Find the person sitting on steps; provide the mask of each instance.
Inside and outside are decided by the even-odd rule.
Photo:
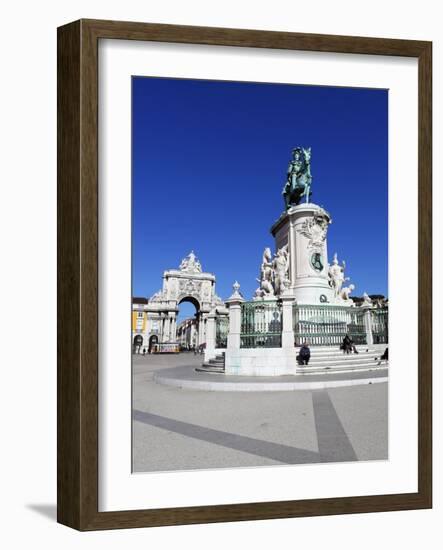
[[[310,349],[307,341],[304,341],[296,358],[299,365],[308,365],[310,358]]]
[[[353,341],[350,336],[347,333],[344,338],[340,348],[344,351],[343,352],[348,354],[352,352],[352,351],[356,354],[358,354],[358,351]]]
[[[379,360],[376,356],[374,359],[374,360],[378,360],[377,366],[381,365],[381,362],[384,361],[387,363],[388,361],[388,348],[387,346],[384,352],[380,357]]]

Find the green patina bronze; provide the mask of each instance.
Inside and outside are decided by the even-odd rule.
[[[286,209],[300,204],[302,197],[306,197],[306,202],[309,202],[311,194],[310,190],[312,181],[310,166],[311,148],[295,147],[292,152],[292,158],[289,164],[287,174],[287,179],[282,193],[285,201]]]

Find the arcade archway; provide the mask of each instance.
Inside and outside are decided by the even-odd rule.
[[[157,335],[153,335],[149,337],[148,353],[151,353],[153,350],[156,344],[158,344],[158,337]]]
[[[139,334],[136,334],[133,340],[133,353],[140,353],[142,349],[143,343],[143,336]]]
[[[180,305],[192,304],[195,309],[194,313],[193,344],[198,347],[205,343],[208,316],[212,312],[220,315],[227,316],[227,310],[224,303],[215,292],[215,275],[208,272],[203,272],[201,264],[192,251],[189,255],[182,260],[178,269],[164,270],[162,288],[150,298],[142,308],[146,312],[145,339],[145,345],[150,345],[150,338],[153,333],[158,336],[158,348],[162,349],[162,344],[168,344],[165,348],[170,348],[169,344],[179,344],[178,336],[182,337],[182,331],[180,325]]]
[[[202,342],[203,338],[200,329],[204,321],[201,322],[201,307],[199,301],[193,296],[184,296],[177,302],[177,325],[176,338],[182,350],[189,350],[197,348]]]

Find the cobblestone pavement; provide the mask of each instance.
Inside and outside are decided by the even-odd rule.
[[[133,356],[133,471],[141,472],[263,466],[267,465],[330,462],[343,462],[361,460],[384,460],[388,458],[388,384],[384,383],[319,390],[284,392],[211,392],[181,389],[154,383],[153,372],[177,366],[202,364],[202,356],[195,356],[190,352],[174,355]]]

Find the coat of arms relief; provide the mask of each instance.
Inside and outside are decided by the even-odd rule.
[[[318,213],[311,218],[306,219],[298,230],[304,236],[309,239],[308,248],[321,249],[325,240],[329,223],[330,223],[325,215]]]

